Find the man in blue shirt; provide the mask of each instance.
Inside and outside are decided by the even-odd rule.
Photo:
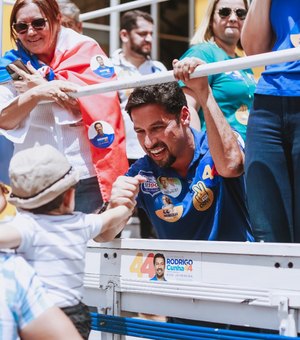
[[[122,189],[129,194],[138,184],[137,174],[144,177],[148,180],[141,184],[139,193],[137,197],[138,206],[146,211],[156,231],[159,238],[168,239],[242,241],[253,241],[245,200],[243,171],[244,157],[242,138],[232,130],[215,101],[209,88],[206,77],[189,80],[177,67],[176,76],[184,80],[189,88],[199,94],[198,98],[206,120],[207,132],[198,132],[190,127],[190,113],[185,96],[177,82],[156,85],[135,89],[129,98],[126,109],[132,119],[139,142],[145,151],[146,155],[131,166],[126,176],[120,176],[114,184],[115,189]],[[169,214],[164,213],[165,196],[169,197],[172,202],[172,210]],[[167,177],[172,184],[172,190],[166,190],[161,184],[161,177]],[[114,189],[110,202],[112,206],[121,199]],[[188,70],[183,60],[180,67]],[[192,59],[194,67],[201,63]]]

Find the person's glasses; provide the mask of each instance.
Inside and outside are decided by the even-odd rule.
[[[219,16],[223,19],[224,19],[231,15],[232,11],[233,11],[240,20],[244,20],[245,19],[247,14],[247,10],[246,9],[238,8],[234,9],[227,7],[223,7],[218,10],[218,12]]]
[[[46,25],[47,19],[43,18],[37,18],[39,19],[35,19],[30,23],[22,23],[24,22],[14,23],[13,26],[14,30],[19,34],[23,34],[27,32],[30,26],[36,30],[42,30],[44,29]]]

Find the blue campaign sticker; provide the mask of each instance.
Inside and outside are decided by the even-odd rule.
[[[113,143],[115,135],[114,131],[111,125],[108,123],[104,121],[96,121],[90,125],[88,131],[88,136],[90,141],[95,147],[100,148],[106,148],[110,146]]]
[[[150,194],[152,196],[159,193],[160,191],[155,177],[151,171],[142,171],[142,170],[138,173],[147,179],[147,181],[141,184],[141,188],[142,192],[146,194]]]
[[[104,55],[97,55],[92,57],[90,62],[90,66],[94,73],[103,78],[111,78],[115,73],[114,67],[110,59],[108,58]]]

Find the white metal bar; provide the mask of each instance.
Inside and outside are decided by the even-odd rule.
[[[288,62],[300,59],[300,48],[294,48],[279,51],[266,53],[223,61],[200,65],[190,77],[193,78],[237,70],[256,67],[259,66]],[[122,80],[118,80],[106,83],[84,86],[78,89],[77,93],[72,93],[72,97],[78,97],[100,93],[125,89],[145,86],[168,82],[174,81],[175,79],[172,71],[168,71],[164,72],[141,76],[137,76]]]
[[[83,22],[83,28],[94,30],[109,32],[111,28],[110,27],[109,25],[105,25],[93,23],[87,22]]]
[[[189,19],[189,39],[190,41],[194,33],[195,29],[195,1],[193,0],[189,0],[189,13],[188,11]]]
[[[84,21],[105,16],[110,14],[114,12],[120,12],[129,10],[152,4],[161,2],[165,1],[169,1],[167,0],[138,0],[123,4],[122,4],[115,6],[97,10],[81,14],[80,17],[80,21]]]
[[[300,244],[293,244],[204,241],[170,240],[161,240],[120,239],[104,244],[88,243],[84,284],[85,288],[84,298],[85,302],[100,309],[112,306],[113,300],[106,300],[102,297],[112,282],[120,298],[120,306],[123,313],[138,312],[229,324],[278,330],[285,335],[296,336],[300,329],[300,299],[299,284]],[[163,253],[166,260],[165,276],[167,281],[152,281],[149,266],[154,253]],[[282,301],[286,301],[284,308],[285,314],[281,312]],[[291,326],[285,324],[288,317],[292,319]],[[192,264],[190,269],[182,267],[188,262]],[[295,309],[296,316],[289,314]],[[282,331],[284,325],[286,330]]]
[[[248,242],[209,241],[174,240],[160,239],[154,239],[149,242],[145,242],[143,241],[141,246],[141,239],[133,239],[135,238],[125,239],[122,238],[109,243],[99,243],[89,240],[88,247],[96,253],[98,252],[99,248],[110,249],[120,249],[124,250],[142,249],[146,251],[153,249],[158,249],[164,251],[186,251],[192,253],[196,253],[201,252],[209,254],[231,254],[236,255],[245,254],[261,256],[269,256],[296,257],[300,259],[300,244],[294,243],[282,243]]]
[[[120,13],[116,11],[114,11],[110,13],[110,28],[109,42],[110,40],[109,47],[109,55],[111,56],[115,50],[119,48],[119,40],[120,20]],[[110,0],[110,8],[114,8],[120,4],[119,0]]]
[[[156,2],[155,4],[151,4],[151,15],[154,20],[153,35],[153,39],[151,55],[152,59],[157,60],[158,58],[159,43],[158,42],[158,31],[159,23],[158,19],[159,15],[158,10],[158,6]]]

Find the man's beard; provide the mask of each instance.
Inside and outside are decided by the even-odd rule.
[[[149,58],[151,52],[151,48],[150,47],[150,51],[145,52],[142,47],[134,43],[130,37],[131,46],[131,50],[137,54],[141,55],[142,56],[146,59]]]
[[[176,157],[172,154],[170,153],[168,148],[167,147],[164,143],[157,143],[150,149],[148,150],[146,147],[146,152],[147,152],[149,157],[159,166],[163,168],[167,168],[171,166],[176,160]],[[151,154],[150,150],[153,149],[157,148],[158,147],[164,147],[168,152],[167,158],[162,160],[156,160]]]
[[[161,160],[159,161],[153,160],[156,164],[163,168],[166,168],[171,167],[172,164],[176,161],[176,157],[174,155],[170,154],[169,154],[166,160]]]
[[[164,277],[164,270],[160,269],[162,270],[158,270],[156,273],[156,275],[159,279],[160,278]]]

